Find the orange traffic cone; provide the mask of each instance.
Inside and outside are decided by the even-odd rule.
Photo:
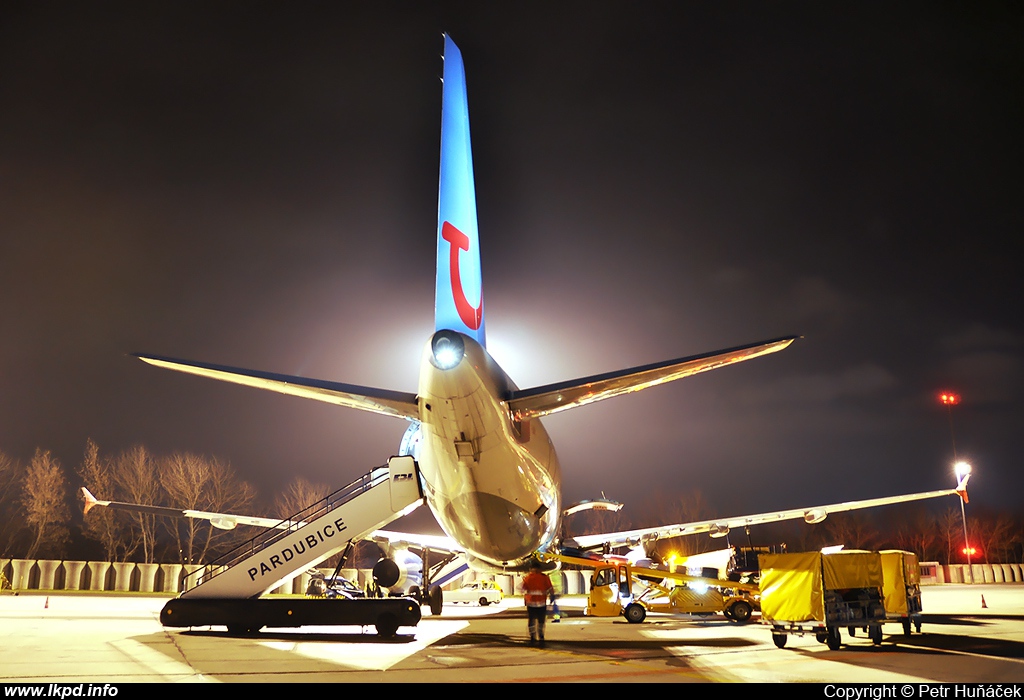
[[[982,609],[987,609],[988,607],[985,600],[983,593],[981,596],[981,605]]]
[[[44,607],[44,609],[48,609],[49,605],[49,597],[47,596],[45,600]]]

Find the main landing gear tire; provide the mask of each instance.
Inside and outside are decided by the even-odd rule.
[[[727,617],[738,623],[745,623],[749,621],[751,617],[753,609],[751,605],[745,601],[737,601],[729,608]]]
[[[426,596],[430,611],[434,615],[441,615],[443,608],[443,593],[441,587],[434,585],[429,588]]]
[[[641,605],[637,603],[631,603],[624,609],[624,615],[627,621],[634,624],[643,622],[646,617],[646,609]]]
[[[780,649],[785,647],[787,640],[787,634],[772,633],[772,639],[775,645]]]

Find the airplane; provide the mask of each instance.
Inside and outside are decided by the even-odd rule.
[[[144,354],[133,355],[149,365],[408,420],[399,454],[413,456],[418,464],[424,499],[454,548],[462,552],[473,569],[494,572],[522,571],[536,554],[554,545],[562,515],[561,470],[554,446],[541,421],[542,417],[783,350],[800,336],[791,335],[716,351],[520,390],[487,351],[478,229],[465,71],[461,51],[445,33],[435,287],[435,328],[422,353],[417,391],[413,393]],[[611,536],[626,543],[659,536],[659,528]],[[823,505],[812,518],[803,511],[768,515],[775,520],[800,517],[817,522],[829,508]],[[186,517],[203,517],[220,526],[234,526],[228,514],[192,513]],[[951,494],[950,490],[892,498],[905,500]],[[722,524],[711,522],[686,530],[707,532]],[[111,505],[92,498],[93,504]]]

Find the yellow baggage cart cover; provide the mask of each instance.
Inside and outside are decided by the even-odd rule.
[[[855,550],[844,550],[823,555],[824,586],[826,590],[832,590],[862,588],[875,588],[882,589],[884,584],[880,553]]]
[[[761,573],[761,607],[763,619],[795,622],[824,621],[821,554],[817,552],[783,554],[759,554]]]
[[[907,588],[918,586],[920,581],[920,571],[917,555],[911,552],[896,550],[887,550],[880,553],[882,562],[884,606],[887,614],[895,614],[904,615],[908,614]]]

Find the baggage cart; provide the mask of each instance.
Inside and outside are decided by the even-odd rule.
[[[841,647],[840,628],[866,628],[873,644],[881,644],[881,626],[886,618],[883,596],[883,579],[881,557],[877,552],[844,551],[827,554],[816,552],[759,556],[761,571],[761,622],[771,626],[773,642],[780,648],[785,646],[788,636],[811,634],[834,651]]]

